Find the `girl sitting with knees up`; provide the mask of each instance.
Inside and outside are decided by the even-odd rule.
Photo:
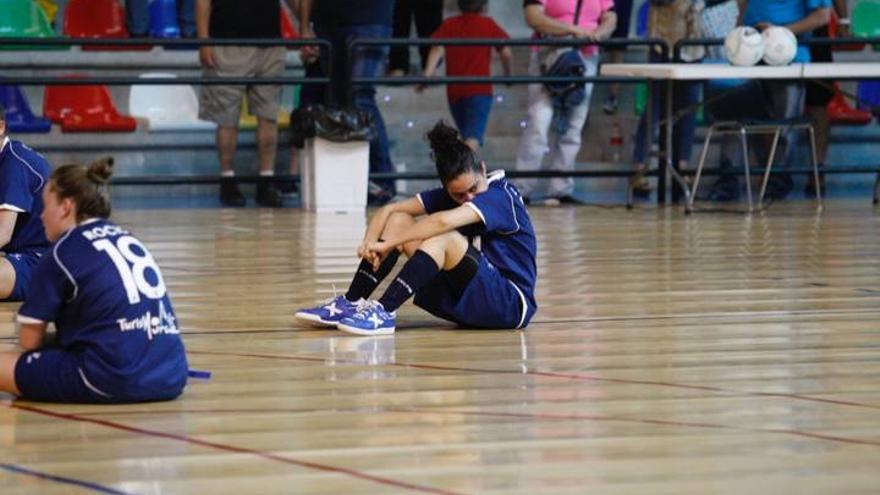
[[[413,295],[416,305],[441,318],[472,328],[523,328],[529,323],[537,308],[534,293],[536,278],[536,239],[529,215],[516,188],[505,179],[503,171],[487,173],[485,165],[454,129],[440,121],[427,135],[442,187],[423,192],[413,198],[384,206],[372,218],[358,252],[362,260],[347,293],[333,298],[316,307],[298,311],[296,318],[311,323],[335,327],[343,331],[359,335],[380,335],[394,333],[396,325],[396,310]],[[410,258],[379,300],[367,300],[385,276],[389,274],[401,253]]]
[[[66,165],[53,171],[43,192],[44,208],[42,218],[47,237],[53,244],[35,269],[30,291],[18,313],[19,342],[24,352],[0,352],[0,390],[31,400],[82,403],[121,403],[172,399],[180,395],[186,383],[188,367],[177,321],[160,271],[153,257],[143,244],[128,231],[108,220],[111,210],[106,185],[112,173],[113,159],[104,159],[88,166]],[[55,323],[57,346],[43,346],[43,337],[49,322]]]

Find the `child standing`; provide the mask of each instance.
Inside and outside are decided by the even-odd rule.
[[[465,141],[473,150],[477,150],[482,143],[492,104],[493,93],[492,84],[447,84],[447,96],[451,113],[458,128]],[[457,0],[462,14],[445,20],[431,37],[436,39],[451,38],[481,38],[508,39],[509,35],[491,18],[484,15],[488,0]],[[434,46],[429,53],[423,76],[432,77],[445,55],[447,76],[490,76],[492,46],[471,46]],[[512,63],[512,53],[509,47],[495,47],[501,59],[504,74],[510,76]],[[417,91],[422,91],[424,87],[418,87]]]

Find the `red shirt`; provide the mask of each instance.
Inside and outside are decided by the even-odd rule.
[[[439,28],[432,34],[432,38],[477,38],[508,39],[509,35],[491,18],[480,14],[466,13],[445,20]],[[446,76],[490,76],[492,46],[445,46]],[[453,103],[465,97],[481,95],[493,95],[492,84],[447,84],[447,91],[448,100]],[[499,51],[504,47],[498,46]]]

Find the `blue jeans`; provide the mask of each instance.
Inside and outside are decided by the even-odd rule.
[[[316,24],[314,28],[318,38],[329,40],[333,47],[332,71],[329,91],[325,91],[323,102],[332,107],[344,107],[350,103],[355,107],[373,114],[376,130],[376,137],[370,142],[370,172],[394,172],[390,157],[387,133],[384,121],[375,99],[376,91],[374,85],[362,85],[352,86],[350,82],[352,77],[375,77],[384,74],[389,50],[387,46],[368,46],[359,48],[350,57],[348,44],[355,38],[388,38],[391,34],[391,26],[381,25],[369,25],[339,26]],[[376,182],[392,195],[396,193],[394,180],[381,180]],[[322,53],[320,69],[322,74],[327,74],[328,61],[326,55]],[[304,100],[311,102],[316,101],[315,88],[304,95]]]
[[[693,138],[696,126],[695,108],[681,117],[676,123],[673,135],[673,155],[679,161],[685,161],[690,159],[693,143]],[[695,104],[699,101],[699,85],[695,83],[684,83],[678,82],[676,86],[676,90],[673,99],[673,112],[677,112]],[[635,163],[646,164],[646,150],[645,145],[646,119],[643,113],[639,122],[634,144],[633,159]],[[652,142],[653,140],[653,128],[657,126],[661,113],[661,99],[656,91],[652,102]]]
[[[449,107],[454,120],[461,134],[463,139],[475,139],[482,145],[490,111],[493,103],[493,97],[490,95],[476,95],[463,98],[455,102],[450,102]]]
[[[148,37],[150,29],[150,12],[148,0],[126,0],[125,4],[126,16],[126,25],[132,37]],[[177,0],[178,23],[180,28],[182,37],[188,38],[192,38],[196,36],[195,15],[195,0]]]

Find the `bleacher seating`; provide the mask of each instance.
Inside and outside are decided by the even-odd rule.
[[[125,39],[130,38],[125,22],[125,12],[121,4],[116,0],[69,0],[64,16],[64,34],[74,38]],[[103,46],[84,46],[83,50],[126,50],[149,49],[149,47]]]
[[[0,102],[6,110],[6,124],[9,130],[14,133],[48,133],[51,129],[51,122],[47,119],[35,116],[31,109],[26,97],[24,93],[20,87],[13,85],[0,85]]]
[[[872,119],[871,112],[854,108],[849,104],[836,83],[835,86],[836,92],[831,101],[827,105],[826,110],[828,117],[830,123],[835,124],[858,125],[864,125],[870,123]]]
[[[880,36],[880,0],[860,0],[855,6],[851,14],[852,22],[852,32],[855,37],[875,37]],[[873,45],[875,51],[880,51],[880,45]]]
[[[0,37],[47,38],[56,37],[43,9],[31,0],[0,0]],[[36,47],[22,46],[7,46],[2,49],[33,49]],[[1,41],[0,46],[4,45]]]
[[[150,20],[150,27],[149,32],[151,37],[163,39],[172,39],[181,37],[181,31],[177,17],[177,0],[153,0],[149,2]]]
[[[131,89],[129,101],[129,110],[132,116],[148,119],[150,132],[205,130],[216,129],[216,124],[198,119],[198,99],[192,87],[188,85],[133,85]],[[174,74],[158,73],[148,73],[140,76],[142,78],[174,78]]]
[[[120,115],[114,104],[107,88],[102,85],[70,85],[68,86],[47,86],[44,95],[44,115],[55,123],[60,124],[63,132],[133,132],[136,128],[136,121],[131,117]]]

